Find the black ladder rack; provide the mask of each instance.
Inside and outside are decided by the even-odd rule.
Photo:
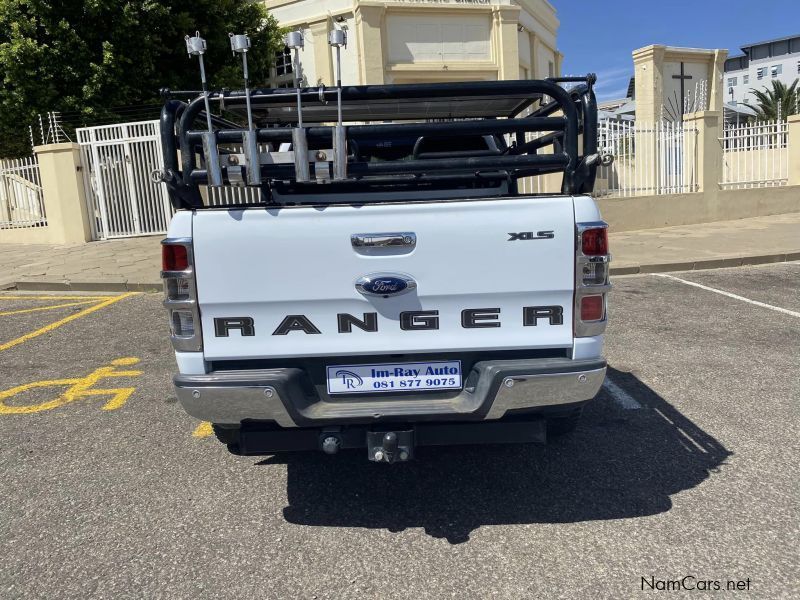
[[[273,185],[306,190],[313,183],[316,194],[345,189],[367,189],[376,183],[407,185],[439,178],[465,181],[503,178],[513,184],[518,178],[562,172],[562,194],[591,193],[599,160],[597,152],[597,107],[593,88],[595,76],[555,78],[540,80],[349,86],[342,87],[342,110],[348,148],[354,149],[370,140],[425,140],[486,136],[500,142],[492,151],[467,152],[455,147],[451,156],[444,152],[418,156],[416,142],[413,156],[395,160],[365,160],[353,149],[346,159],[346,179],[339,181],[326,178],[328,158],[324,150],[310,151],[313,182],[298,180],[294,161],[287,158],[289,153],[261,152],[259,162],[262,197],[268,199]],[[202,130],[195,128],[195,122],[205,121],[205,103],[201,94],[190,102],[167,100],[161,112],[161,135],[165,164],[159,178],[167,183],[172,204],[177,208],[202,208],[200,188],[209,182]],[[258,143],[275,146],[292,141],[292,132],[298,122],[296,89],[253,89],[250,96]],[[301,89],[303,132],[310,147],[330,148],[336,117],[335,89],[322,86]],[[214,137],[219,147],[219,163],[223,185],[243,185],[237,149],[246,128],[231,120],[213,117]],[[224,90],[210,93],[210,101],[223,107],[228,113],[241,114],[246,102],[244,92]],[[542,135],[531,140],[525,135],[538,132]],[[568,90],[561,86],[562,82],[575,84]]]

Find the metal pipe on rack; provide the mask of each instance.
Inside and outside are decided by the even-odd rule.
[[[570,157],[563,153],[558,154],[474,157],[466,158],[443,158],[374,162],[359,162],[348,165],[352,177],[364,176],[410,174],[425,176],[432,173],[444,174],[449,173],[475,173],[482,170],[515,169],[526,169],[524,168],[563,170],[570,162]],[[288,164],[263,165],[265,173],[277,179],[288,179],[290,174],[287,170],[292,167]],[[203,184],[208,178],[206,170],[196,169],[190,174],[190,181],[196,184]]]
[[[498,119],[479,121],[453,121],[438,123],[418,123],[355,125],[347,126],[347,135],[351,138],[400,135],[435,137],[448,137],[459,134],[466,135],[498,135],[520,129],[524,131],[548,131],[563,132],[567,125],[564,117],[545,117],[530,119]],[[291,130],[287,128],[260,128],[256,130],[259,142],[287,142],[291,140]],[[316,141],[330,140],[332,128],[327,126],[305,128],[306,139]],[[240,140],[241,130],[232,129],[216,131],[218,141],[232,143]],[[186,132],[189,142],[201,143],[201,133],[197,131]]]
[[[213,129],[209,99],[209,95],[205,71],[203,56],[207,49],[206,40],[201,37],[197,30],[194,37],[185,36],[186,48],[189,56],[197,56],[199,60],[204,103],[207,120],[207,132],[202,136],[203,151],[209,176],[209,186],[223,186],[217,144]]]
[[[293,50],[297,109],[297,125],[292,131],[292,145],[294,153],[295,171],[295,180],[303,182],[310,181],[310,168],[308,160],[308,145],[303,125],[300,70],[300,61],[299,52],[304,46],[304,40],[301,31],[293,31],[286,34],[285,41],[287,47]]]
[[[242,133],[243,150],[245,162],[246,178],[249,185],[257,186],[261,184],[260,160],[258,151],[257,134],[254,129],[249,84],[249,78],[247,62],[247,52],[251,45],[248,35],[229,33],[231,49],[234,54],[239,53],[242,57],[246,104],[246,108],[248,123],[248,129]],[[239,172],[239,179],[241,179],[241,167],[235,167]]]
[[[329,46],[336,48],[337,86],[337,123],[334,129],[333,141],[334,157],[334,180],[343,180],[347,178],[347,160],[346,137],[346,130],[343,124],[342,107],[341,55],[341,48],[346,46],[347,40],[347,36],[345,31],[341,29],[333,29],[329,34]]]

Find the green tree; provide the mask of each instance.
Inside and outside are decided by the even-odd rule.
[[[0,0],[0,156],[18,156],[30,153],[27,128],[41,112],[56,111],[77,113],[90,120],[114,115],[112,107],[159,102],[158,88],[199,89],[199,75],[196,58],[190,60],[185,50],[184,36],[199,30],[207,40],[206,68],[210,86],[238,88],[242,85],[240,60],[231,55],[227,32],[248,33],[254,46],[247,56],[251,79],[256,85],[265,84],[275,54],[282,46],[278,24],[257,0]]]
[[[772,88],[764,90],[751,89],[757,100],[757,106],[745,102],[744,104],[756,113],[753,119],[757,121],[777,121],[780,114],[780,120],[786,120],[787,116],[797,113],[800,93],[797,86],[800,80],[796,79],[790,86],[776,80],[771,81]]]

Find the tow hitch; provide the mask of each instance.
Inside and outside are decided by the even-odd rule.
[[[414,437],[413,429],[404,431],[367,431],[367,440],[368,460],[376,462],[383,462],[390,463],[407,461],[413,457]]]
[[[283,428],[256,423],[243,423],[240,433],[238,453],[245,455],[261,455],[279,452],[317,449],[334,456],[344,449],[363,449],[366,444],[368,459],[373,462],[392,463],[407,462],[415,457],[414,447],[473,444],[532,443],[544,443],[546,439],[545,419],[538,417],[527,420],[462,423],[419,423],[408,429],[389,430],[374,430],[370,426],[328,427],[320,429],[301,429]],[[405,423],[400,427],[410,427]]]

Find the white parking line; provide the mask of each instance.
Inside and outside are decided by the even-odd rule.
[[[613,399],[615,401],[624,409],[629,410],[634,410],[642,408],[641,404],[637,401],[617,384],[607,377],[603,383],[603,387]]]
[[[738,300],[754,305],[772,310],[795,317],[800,318],[800,313],[754,300],[721,290],[683,279],[671,275],[658,273],[652,275],[660,277],[671,279],[682,283]]]

